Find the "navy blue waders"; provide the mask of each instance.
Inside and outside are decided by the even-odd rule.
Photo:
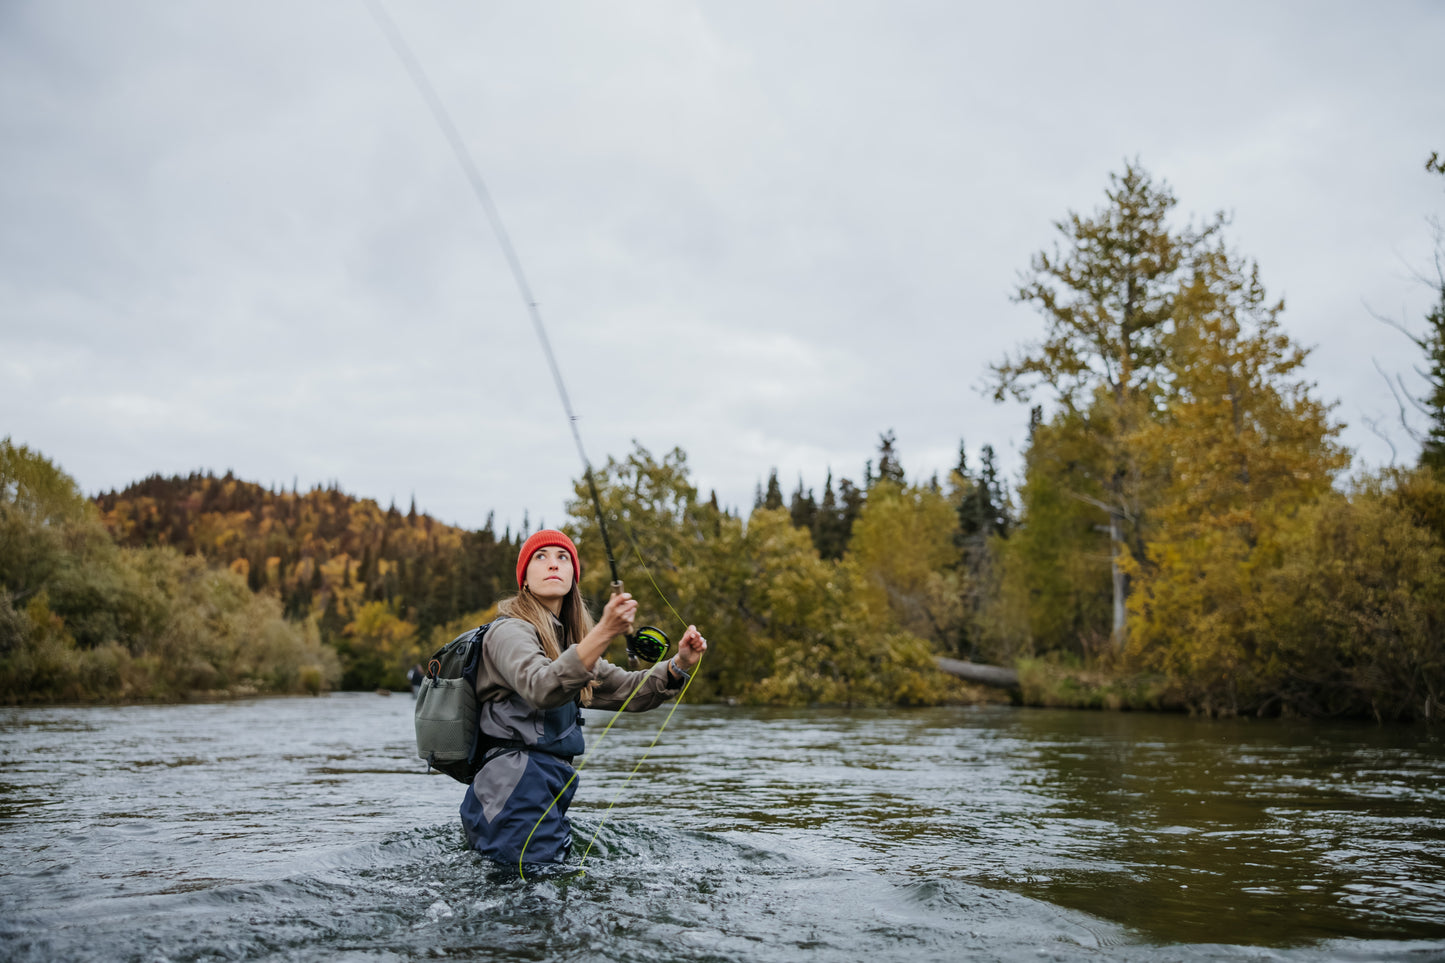
[[[460,815],[470,846],[494,861],[516,867],[525,847],[526,864],[558,863],[566,859],[571,846],[571,827],[566,813],[577,787],[571,760],[585,751],[580,707],[573,701],[557,708],[528,712],[537,725],[532,726],[536,741],[507,740],[502,746],[488,732],[490,720],[482,720],[482,739],[492,741],[484,756],[485,761],[462,800]],[[492,705],[510,717],[511,735],[524,728],[515,725],[516,699]]]

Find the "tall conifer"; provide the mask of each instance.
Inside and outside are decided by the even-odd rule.
[[[767,509],[780,509],[784,507],[784,501],[778,480],[776,467],[770,471],[763,503],[763,507]]]
[[[905,484],[905,474],[895,447],[896,439],[894,431],[890,429],[879,436],[879,443],[877,475],[874,481],[888,481],[898,485]]]

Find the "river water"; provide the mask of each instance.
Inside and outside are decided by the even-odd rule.
[[[466,851],[456,812],[464,788],[414,759],[409,696],[338,695],[197,705],[0,710],[0,958],[7,960],[395,960],[428,959],[619,961],[1268,960],[1445,960],[1445,739],[1437,729],[974,707],[895,711],[772,710],[683,705],[632,783],[623,785],[665,714],[625,715],[587,763],[573,813],[580,848],[597,834],[584,866],[519,879]],[[589,743],[613,715],[589,711]]]

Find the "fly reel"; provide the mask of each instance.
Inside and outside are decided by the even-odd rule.
[[[649,625],[640,628],[632,634],[626,637],[626,651],[630,662],[640,661],[654,663],[661,661],[670,647],[670,639],[661,629]]]

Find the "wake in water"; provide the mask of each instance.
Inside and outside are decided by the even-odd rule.
[[[989,945],[992,952],[1034,959],[1039,946],[1067,944],[1077,951],[1101,946],[1098,922],[1067,919],[1046,904],[941,880],[899,888],[871,874],[818,865],[789,854],[719,837],[620,821],[601,829],[585,873],[571,865],[531,874],[527,880],[468,851],[458,828],[449,825],[416,829],[333,856],[312,871],[264,883],[193,880],[181,888],[47,908],[7,919],[0,931],[7,958],[16,961],[265,959],[318,960],[351,957],[411,959],[440,955],[514,959],[633,960],[766,960],[954,959],[961,944]],[[593,820],[577,819],[578,835],[596,830]]]
[[[814,961],[1000,959],[1155,959],[1158,950],[1120,927],[1012,893],[944,878],[898,883],[880,873],[721,837],[621,821],[602,828],[585,873],[570,864],[525,879],[472,853],[454,825],[420,828],[336,854],[309,872],[264,882],[193,881],[177,889],[55,907],[7,919],[0,931],[7,959],[21,963],[57,961],[422,959],[436,957],[597,961]],[[1275,959],[1366,958],[1406,949],[1405,944],[1354,944],[1274,953]],[[1240,947],[1201,947],[1173,955],[1199,960],[1239,958]],[[576,827],[590,835],[597,825],[582,817]]]

